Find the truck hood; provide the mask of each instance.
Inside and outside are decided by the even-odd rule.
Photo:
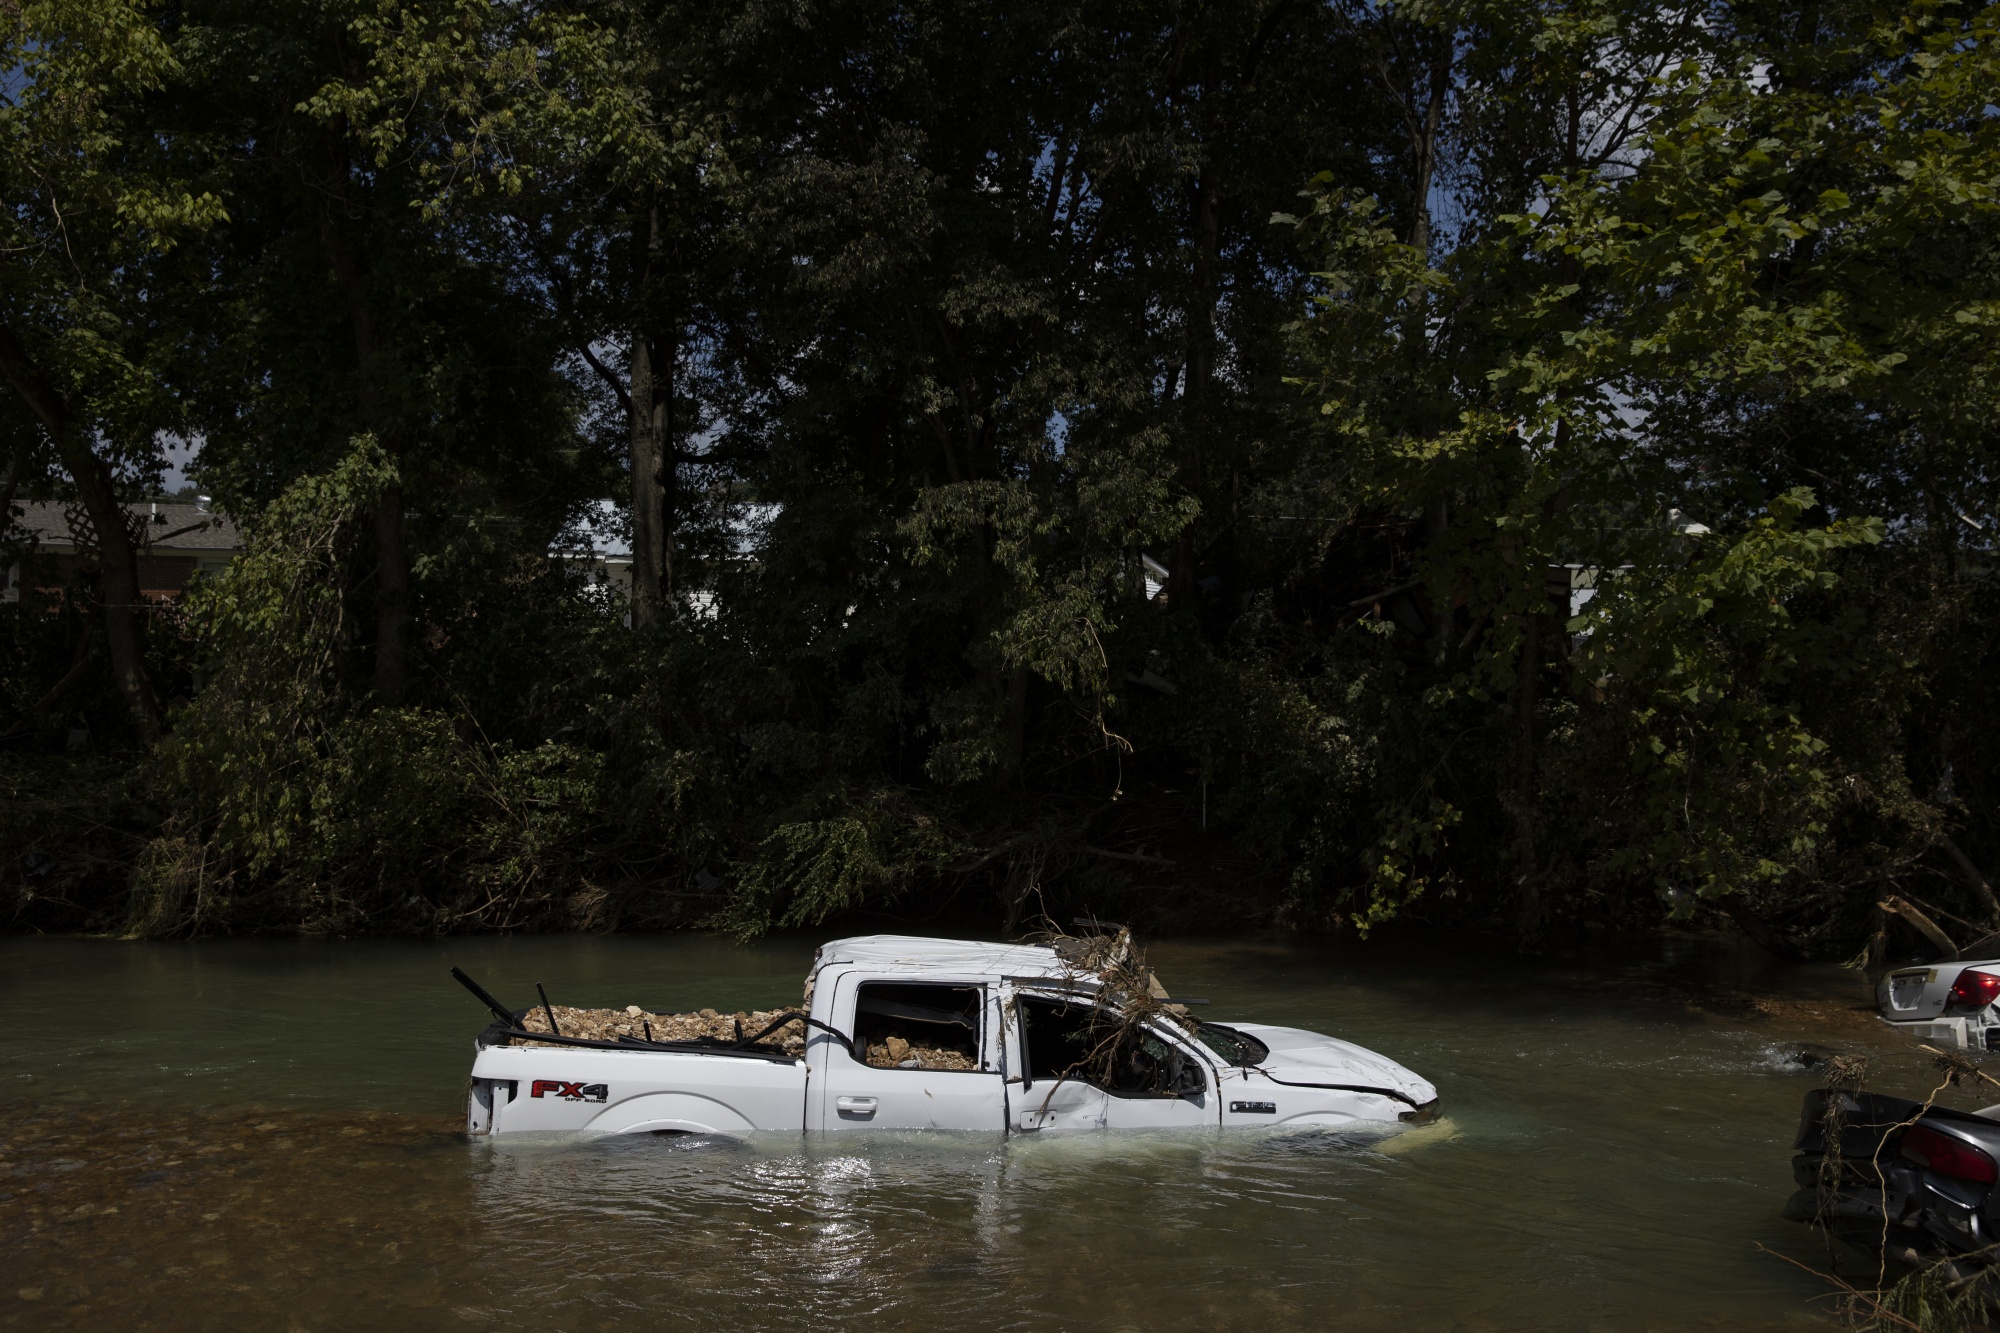
[[[1381,1090],[1418,1107],[1437,1100],[1436,1087],[1391,1059],[1350,1042],[1305,1030],[1262,1024],[1232,1023],[1227,1026],[1255,1037],[1269,1047],[1270,1054],[1256,1068],[1278,1082],[1287,1084]]]

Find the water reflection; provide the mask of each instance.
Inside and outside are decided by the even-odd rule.
[[[1370,1211],[1363,1201],[1395,1167],[1374,1142],[1313,1131],[1024,1137],[886,1134],[854,1142],[767,1138],[736,1144],[651,1138],[584,1144],[506,1142],[485,1147],[471,1202],[483,1224],[516,1239],[504,1261],[508,1280],[537,1288],[543,1301],[564,1302],[615,1278],[618,1305],[640,1311],[700,1308],[705,1326],[752,1329],[826,1322],[835,1327],[1009,1327],[1022,1321],[1112,1327],[1127,1317],[1146,1327],[1197,1315],[1211,1326],[1269,1325],[1275,1310],[1304,1327],[1355,1278],[1349,1230]]]

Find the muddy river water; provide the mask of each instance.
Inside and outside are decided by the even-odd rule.
[[[1154,943],[1150,960],[1177,993],[1210,996],[1209,1017],[1285,1022],[1349,1037],[1404,1062],[1440,1087],[1445,1122],[1385,1140],[1284,1132],[988,1137],[903,1135],[717,1143],[654,1139],[525,1144],[469,1142],[457,1132],[478,1007],[446,975],[458,963],[516,1004],[541,980],[560,1004],[762,1008],[794,1000],[813,943],[795,938],[745,948],[699,936],[448,941],[444,943],[0,940],[0,1327],[97,1329],[984,1330],[1560,1329],[1826,1328],[1818,1281],[1755,1246],[1825,1266],[1824,1246],[1780,1217],[1800,1094],[1816,1080],[1783,1057],[1800,1039],[1873,1055],[1873,1086],[1897,1090],[1936,1082],[1920,1054],[1867,1017],[1861,980],[1839,969],[1784,967],[1715,941],[1669,940],[1532,964],[1480,943],[1341,946],[1277,939]]]

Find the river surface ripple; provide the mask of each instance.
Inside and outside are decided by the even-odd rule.
[[[1154,944],[1150,959],[1176,993],[1210,996],[1206,1017],[1285,1022],[1353,1039],[1404,1062],[1440,1087],[1446,1124],[1387,1138],[1276,1132],[998,1137],[912,1134],[737,1142],[654,1138],[522,1144],[467,1141],[458,1131],[478,1008],[447,977],[456,962],[517,1004],[542,980],[558,1003],[736,1010],[794,1001],[813,942],[782,939],[747,948],[683,936],[401,942],[0,942],[0,1327],[99,1329],[828,1329],[1577,1330],[1826,1328],[1821,1283],[1754,1246],[1826,1267],[1824,1245],[1779,1218],[1800,1094],[1815,1081],[1782,1056],[1799,1039],[1871,1054],[1874,1087],[1925,1092],[1936,1081],[1914,1047],[1873,1024],[1859,978],[1832,968],[1786,968],[1710,941],[1666,939],[1578,960],[1523,962],[1490,945],[1381,942],[1362,948],[1262,939]]]

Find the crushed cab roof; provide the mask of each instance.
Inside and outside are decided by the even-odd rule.
[[[823,945],[816,955],[813,971],[837,963],[853,963],[920,972],[948,971],[971,974],[1038,976],[1058,974],[1069,970],[1050,947],[897,935],[873,935],[836,940]]]

